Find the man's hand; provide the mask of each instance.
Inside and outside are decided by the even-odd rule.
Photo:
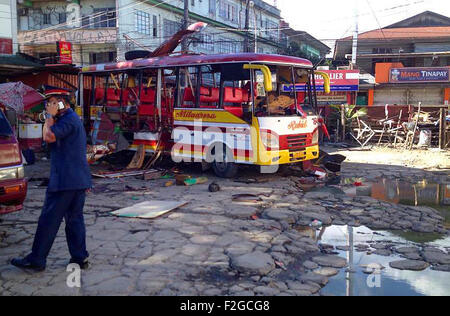
[[[48,143],[52,143],[56,142],[56,138],[54,134],[50,129],[50,127],[54,125],[54,119],[52,118],[48,118],[45,123],[44,125],[43,132],[43,137],[44,141]]]
[[[56,116],[56,115],[58,112],[58,103],[56,102],[49,102],[46,107],[46,112],[52,116]]]

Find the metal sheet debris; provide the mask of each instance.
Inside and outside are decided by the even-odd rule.
[[[148,201],[142,203],[136,204],[130,207],[124,208],[110,213],[119,217],[136,218],[147,219],[154,219],[170,212],[187,204],[189,202],[183,202],[163,201],[154,200]]]
[[[101,178],[111,179],[127,177],[138,176],[142,176],[142,178],[144,174],[148,174],[152,172],[160,172],[157,170],[128,170],[126,171],[112,172],[98,173],[92,174],[94,177]]]

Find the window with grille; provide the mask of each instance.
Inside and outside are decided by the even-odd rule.
[[[150,22],[150,14],[143,11],[137,10],[136,13],[136,32],[148,35],[150,35],[152,30]]]
[[[165,19],[164,20],[164,35],[165,39],[168,39],[176,33],[181,29],[181,23],[178,22]]]
[[[238,21],[238,9],[237,5],[225,0],[220,0],[219,7],[219,16],[225,20],[237,23]]]
[[[99,9],[94,9],[94,17],[91,22],[87,24],[88,27],[93,28],[97,28],[116,27],[116,13],[114,8],[97,8]]]
[[[201,34],[200,37],[200,47],[206,50],[210,51],[214,51],[213,35],[209,34]]]

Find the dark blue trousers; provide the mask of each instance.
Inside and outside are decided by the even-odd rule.
[[[31,254],[26,257],[31,263],[45,268],[48,255],[64,218],[66,225],[65,229],[68,247],[72,259],[83,262],[89,255],[86,249],[86,231],[84,222],[83,211],[86,195],[85,190],[79,190],[75,191],[47,192],[44,205],[40,216]]]

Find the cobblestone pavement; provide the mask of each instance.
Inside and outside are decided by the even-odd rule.
[[[372,228],[390,228],[447,233],[443,225],[443,217],[430,208],[418,208],[395,205],[369,198],[352,197],[328,191],[303,193],[294,185],[295,177],[265,176],[267,183],[247,184],[216,178],[209,174],[210,181],[216,181],[221,187],[221,192],[208,193],[208,184],[185,187],[178,186],[164,187],[165,180],[145,181],[132,178],[124,180],[95,180],[95,191],[88,196],[85,209],[88,249],[91,255],[91,267],[81,275],[81,288],[69,288],[65,282],[70,273],[66,271],[69,256],[62,226],[50,255],[46,272],[28,273],[8,265],[12,257],[26,255],[30,249],[45,194],[45,187],[38,187],[39,182],[31,182],[24,211],[2,217],[4,221],[0,226],[0,295],[246,295],[320,295],[320,290],[336,272],[346,266],[345,260],[330,254],[312,239],[308,231],[295,229],[297,225],[307,225],[318,219],[326,225],[333,224],[365,225]],[[343,177],[356,176],[402,178],[413,181],[426,178],[435,181],[449,181],[448,173],[441,171],[436,173],[415,169],[378,165],[344,164]],[[124,219],[111,216],[109,212],[151,199],[187,201],[187,205],[155,220]],[[241,193],[259,194],[262,200],[260,204],[246,205],[232,202],[231,195]],[[40,161],[37,165],[27,168],[28,177],[46,177],[49,163]],[[445,268],[446,253],[441,253],[439,265]]]

